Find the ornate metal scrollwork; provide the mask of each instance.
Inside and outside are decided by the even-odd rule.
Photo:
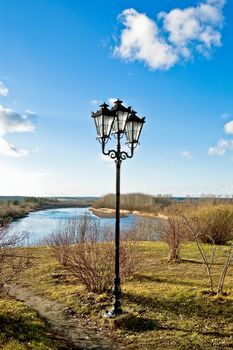
[[[112,160],[116,159],[120,161],[126,160],[128,158],[132,158],[133,156],[133,152],[131,152],[131,154],[126,153],[128,152],[122,151],[118,152],[114,150],[105,151],[104,149],[102,150],[104,155],[109,156]]]
[[[116,150],[111,149],[106,151],[105,149],[106,143],[107,145],[108,140],[102,138],[98,140],[102,145],[102,153],[105,155],[110,157],[111,159],[121,161],[125,160],[128,158],[132,158],[134,153],[134,149],[136,148],[137,144],[131,144],[130,148],[129,146],[131,152],[129,153],[125,151],[122,151],[121,152],[119,142],[118,145],[119,148]],[[120,136],[118,139],[118,143],[120,138]]]
[[[114,150],[109,150],[107,153],[108,156],[112,159],[116,159],[117,157],[117,152]]]
[[[120,160],[123,160],[121,161],[128,159],[126,158],[131,158],[131,157],[127,152],[123,151],[121,152],[120,153]]]

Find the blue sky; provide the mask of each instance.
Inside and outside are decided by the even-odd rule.
[[[82,0],[0,0],[0,195],[68,196],[83,195],[101,195],[114,191],[115,179],[114,162],[102,157],[93,122],[90,116],[92,110],[98,109],[98,105],[111,98],[119,98],[135,108],[139,116],[147,116],[141,136],[141,144],[134,157],[122,163],[122,192],[144,192],[152,194],[193,195],[210,194],[233,195],[233,5],[229,0],[173,1],[136,0],[132,1]]]

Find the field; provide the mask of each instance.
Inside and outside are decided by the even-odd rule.
[[[125,313],[117,319],[107,319],[102,317],[105,311],[111,307],[110,296],[104,294],[98,295],[91,293],[87,293],[82,285],[78,284],[76,280],[63,269],[51,255],[49,248],[45,247],[31,248],[35,257],[31,267],[24,271],[15,283],[29,290],[52,300],[56,300],[64,304],[75,314],[77,318],[99,329],[102,333],[109,334],[127,349],[188,349],[193,350],[204,349],[233,349],[233,287],[232,283],[233,271],[230,267],[225,286],[225,296],[209,296],[208,291],[208,280],[203,266],[200,262],[200,256],[193,242],[184,245],[181,251],[181,262],[177,264],[168,264],[166,259],[168,251],[166,244],[159,242],[139,242],[137,248],[137,252],[140,258],[140,263],[136,272],[129,281],[123,282],[123,306]],[[220,246],[217,253],[218,257],[214,266],[214,274],[216,281],[222,268],[223,259],[226,252],[226,246]],[[3,336],[1,330],[0,339],[7,342],[8,333]],[[10,342],[14,338],[15,333],[10,338]],[[210,249],[206,244],[206,250]],[[11,317],[10,311],[7,317]],[[32,339],[36,334],[32,333]],[[15,322],[14,317],[11,322]]]

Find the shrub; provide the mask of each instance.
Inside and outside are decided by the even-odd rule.
[[[168,209],[165,213],[167,217],[167,220],[165,220],[161,223],[162,239],[164,241],[168,244],[169,248],[169,253],[168,260],[172,262],[177,262],[180,260],[179,253],[182,244],[187,238],[187,230],[184,224],[183,220],[178,214],[175,206],[173,207]]]
[[[56,232],[49,237],[48,242],[52,250],[53,254],[61,264],[75,276],[86,288],[89,291],[100,293],[112,290],[112,283],[114,274],[115,248],[113,241],[113,233],[110,227],[102,226],[96,221],[87,215],[82,218],[78,218],[72,219],[67,222],[61,222]],[[134,250],[135,243],[128,241],[124,241],[121,245],[120,259],[121,277],[125,278],[131,276],[135,267]]]
[[[204,230],[209,227],[209,222],[206,227],[202,225],[205,223],[199,216],[195,216],[191,215],[189,217],[179,208],[177,208],[177,213],[190,233],[194,240],[201,256],[204,265],[206,269],[209,281],[210,287],[210,294],[212,295],[216,294],[214,290],[214,275],[212,270],[216,253],[216,245],[214,239],[210,236],[203,233]],[[233,243],[226,249],[226,253],[227,251],[225,262],[224,262],[222,271],[220,275],[217,290],[217,294],[223,294],[223,289],[227,272],[230,266],[233,259]],[[212,248],[208,254],[204,248],[201,242],[200,237],[206,237],[210,240],[212,244]],[[186,211],[188,213],[187,208]]]
[[[25,238],[26,234],[22,233],[10,234],[8,229],[9,221],[6,219],[0,219],[0,291],[4,286],[4,285],[12,280],[14,276],[15,276],[29,265],[30,261],[31,261],[31,257],[27,249],[17,248],[24,243]]]
[[[198,223],[200,234],[200,238],[202,242],[207,243],[224,244],[233,238],[233,208],[231,204],[214,204],[210,202],[203,205],[198,206],[195,210],[191,209],[188,215],[189,219]]]

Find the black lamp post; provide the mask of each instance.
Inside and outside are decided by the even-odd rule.
[[[114,300],[113,309],[108,312],[106,316],[113,317],[121,314],[122,312],[120,298],[121,294],[120,275],[120,170],[122,161],[128,158],[133,158],[134,150],[139,143],[139,139],[142,128],[146,118],[139,118],[136,114],[136,112],[129,107],[127,108],[122,105],[122,101],[118,100],[114,102],[114,105],[110,110],[108,104],[102,104],[97,112],[91,112],[95,122],[97,133],[97,138],[101,144],[102,148],[102,153],[115,160],[116,166],[116,210],[115,233],[115,274],[113,290]],[[112,134],[116,139],[116,149],[111,149],[106,151],[106,145],[110,138]],[[121,138],[125,135],[130,152],[122,151],[121,148]]]

